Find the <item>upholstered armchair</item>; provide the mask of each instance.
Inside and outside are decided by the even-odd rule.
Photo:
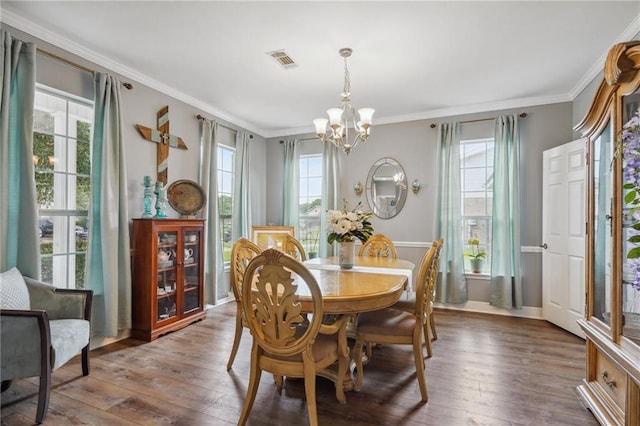
[[[59,289],[21,275],[18,269],[14,268],[0,274],[0,331],[1,335],[0,356],[0,376],[2,393],[8,389],[13,379],[40,376],[38,405],[36,415],[36,423],[40,423],[46,418],[50,392],[52,371],[63,365],[80,352],[82,352],[82,372],[84,376],[89,375],[89,350],[92,291],[84,290]]]

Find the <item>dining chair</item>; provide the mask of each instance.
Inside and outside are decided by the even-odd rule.
[[[356,332],[356,342],[354,348],[354,355],[357,371],[356,390],[360,390],[363,380],[363,364],[362,349],[364,345],[368,343],[397,344],[412,345],[417,378],[423,403],[428,401],[425,373],[424,359],[422,351],[423,324],[427,315],[427,298],[425,294],[428,290],[429,275],[433,269],[433,263],[437,249],[433,245],[424,256],[421,262],[416,284],[416,300],[423,302],[415,304],[415,310],[411,313],[391,307],[375,311],[362,313],[357,317]]]
[[[445,239],[441,238],[432,244],[436,250],[433,262],[432,269],[427,276],[427,290],[424,294],[427,299],[427,312],[425,316],[425,322],[423,326],[425,343],[428,357],[432,357],[432,352],[431,341],[437,340],[437,336],[433,311],[433,304],[435,300],[435,292],[437,279],[439,271],[440,252]],[[412,314],[416,308],[416,297],[417,293],[410,293],[407,298],[402,298],[394,304],[393,308],[402,310]]]
[[[293,257],[302,262],[307,261],[307,255],[305,250],[300,241],[288,234],[285,238],[283,250],[285,253]]]
[[[245,272],[242,288],[242,302],[245,315],[253,340],[251,354],[250,378],[247,393],[238,425],[246,424],[255,399],[262,372],[267,371],[278,377],[304,378],[309,424],[318,425],[315,384],[317,373],[338,361],[338,370],[335,383],[336,397],[341,403],[346,403],[343,385],[349,361],[346,333],[346,316],[330,325],[322,324],[323,314],[323,301],[319,285],[313,275],[302,263],[280,251],[268,248],[250,262]],[[310,319],[304,317],[299,299],[299,288],[308,288],[311,299],[311,311],[307,312]]]
[[[397,259],[397,252],[392,240],[382,233],[378,233],[371,236],[360,248],[358,254],[360,256],[383,257],[388,257],[393,259]],[[367,343],[367,358],[370,359],[372,355],[372,351],[373,343]],[[351,323],[347,328],[351,330]],[[355,316],[353,320],[355,322],[356,318]]]
[[[397,252],[392,240],[383,234],[379,233],[371,236],[360,248],[358,254],[360,256],[384,257],[397,258]]]
[[[243,313],[242,302],[242,283],[246,268],[250,261],[263,251],[258,246],[246,238],[241,238],[232,246],[230,278],[231,285],[236,303],[236,322],[234,339],[231,353],[227,365],[227,370],[231,369],[236,356],[242,335],[243,327],[248,327]]]

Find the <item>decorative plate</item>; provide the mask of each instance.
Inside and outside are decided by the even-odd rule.
[[[189,180],[179,180],[174,182],[168,187],[167,194],[168,202],[174,210],[183,215],[193,215],[203,208],[206,198],[203,189],[196,182]]]

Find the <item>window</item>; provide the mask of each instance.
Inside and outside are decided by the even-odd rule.
[[[39,216],[41,271],[42,280],[61,288],[84,288],[88,227],[88,210],[91,187],[90,182],[91,159],[90,148],[91,129],[93,118],[93,102],[37,85],[35,97],[34,116],[34,140],[33,155]]]
[[[308,155],[300,157],[299,164],[299,222],[298,227],[299,233],[298,238],[310,258],[317,256],[319,245],[321,213],[322,162],[322,155]]]
[[[494,140],[490,139],[460,141],[460,151],[461,186],[462,230],[463,241],[465,248],[465,253],[478,252],[478,250],[488,253],[480,270],[485,273],[490,270],[491,225],[493,190],[493,162]],[[472,271],[471,257],[465,256],[465,270]],[[468,241],[473,238],[480,241],[479,247],[469,246]]]
[[[233,201],[235,150],[230,147],[219,145],[218,150],[218,162],[217,166],[218,188],[218,202],[220,226],[223,250],[223,257],[225,262],[229,262],[231,257],[232,241],[232,221]]]

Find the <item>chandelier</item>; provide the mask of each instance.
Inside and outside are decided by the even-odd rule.
[[[337,147],[341,149],[348,155],[352,149],[356,147],[360,141],[366,142],[369,135],[372,122],[372,116],[375,110],[371,108],[361,108],[356,112],[353,107],[350,100],[350,83],[349,72],[347,66],[347,58],[351,56],[352,52],[352,48],[341,48],[338,53],[344,58],[344,87],[341,96],[341,104],[340,108],[331,108],[326,111],[330,119],[322,118],[313,119],[317,136],[324,142],[331,142]],[[351,143],[349,138],[349,127],[351,124],[356,133]],[[329,134],[327,134],[327,124],[329,124]]]

